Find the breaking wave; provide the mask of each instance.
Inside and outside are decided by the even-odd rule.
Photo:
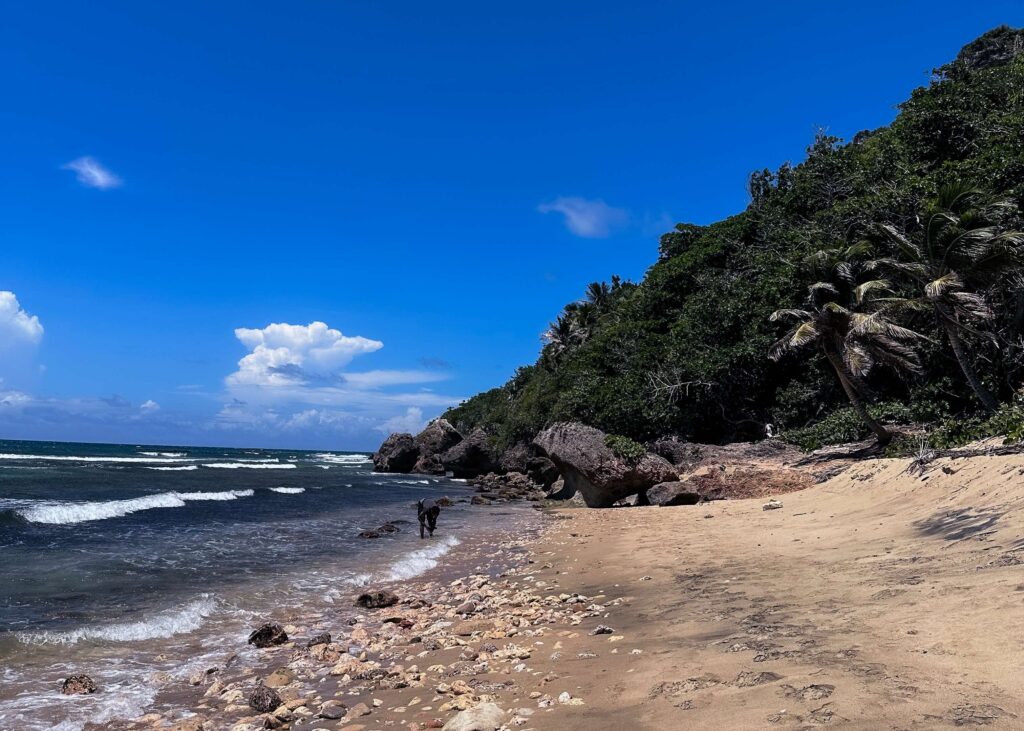
[[[162,493],[136,498],[98,502],[46,502],[34,506],[16,508],[13,512],[28,522],[61,525],[123,517],[133,513],[151,509],[183,507],[187,501],[220,501],[252,496],[254,493],[251,489],[220,492]]]
[[[306,488],[296,487],[272,487],[268,489],[273,492],[284,494],[299,494],[304,492]]]
[[[295,469],[297,465],[290,463],[276,463],[254,462],[227,462],[207,463],[200,465],[207,468],[234,469],[244,468],[251,469]]]
[[[49,644],[72,645],[82,641],[130,642],[169,637],[194,631],[200,627],[208,616],[215,611],[217,604],[213,598],[205,596],[182,607],[158,613],[148,618],[134,622],[89,626],[67,631],[47,631],[35,633],[20,633],[15,636],[24,644]]]

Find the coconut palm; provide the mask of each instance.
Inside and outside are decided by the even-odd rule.
[[[904,234],[891,225],[882,225],[881,231],[895,246],[895,256],[877,260],[874,265],[907,276],[918,288],[921,295],[903,302],[907,306],[932,312],[943,330],[959,366],[980,402],[991,412],[998,408],[997,400],[982,382],[974,366],[964,339],[965,334],[980,334],[975,325],[991,319],[994,315],[983,294],[979,290],[1006,276],[1019,276],[1024,258],[1024,236],[1021,232],[1000,230],[998,221],[1013,206],[1005,201],[987,200],[980,191],[965,185],[951,185],[942,188],[921,217],[921,228],[912,235]]]
[[[882,363],[903,371],[920,372],[921,368],[918,356],[911,344],[921,335],[892,321],[886,295],[891,294],[889,282],[881,279],[859,281],[866,268],[862,259],[870,250],[864,243],[845,248],[821,250],[805,261],[810,274],[821,278],[809,286],[805,309],[780,309],[770,316],[771,321],[791,320],[795,322],[789,331],[770,348],[769,356],[776,361],[789,351],[815,348],[822,352],[834,370],[855,412],[883,445],[891,440],[892,434],[868,413],[865,401],[867,390],[864,379],[876,364]]]

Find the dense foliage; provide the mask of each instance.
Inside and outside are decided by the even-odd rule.
[[[483,426],[501,448],[531,438],[543,427],[558,420],[577,420],[640,442],[672,433],[697,441],[725,441],[762,437],[769,422],[808,446],[822,441],[812,433],[815,423],[851,423],[849,401],[825,354],[766,356],[784,329],[769,318],[774,311],[803,307],[813,281],[805,263],[818,252],[847,250],[870,241],[875,261],[889,262],[895,270],[909,261],[899,242],[925,242],[921,217],[944,188],[982,187],[989,199],[1013,203],[1000,209],[1002,229],[1023,228],[1019,210],[1024,191],[1024,32],[1001,26],[964,47],[955,61],[936,70],[929,85],[914,91],[890,126],[858,134],[846,144],[823,133],[815,137],[802,164],[753,173],[748,186],[752,201],[744,212],[708,227],[682,223],[661,238],[659,258],[639,284],[619,281],[591,285],[584,300],[569,304],[548,330],[537,363],[520,369],[504,386],[479,394],[445,414],[460,429]],[[908,307],[901,324],[924,336],[914,345],[920,373],[899,372],[883,359],[858,384],[870,402],[899,402],[900,418],[938,422],[977,411],[982,405],[966,374],[975,373],[979,384],[1000,403],[1009,402],[1024,380],[1024,293],[1017,278],[993,276],[971,283],[971,291],[985,302],[984,330],[973,326],[955,330],[962,352],[953,354],[942,315]],[[893,418],[894,408],[872,408],[879,418]],[[863,426],[851,425],[848,434],[863,435]]]

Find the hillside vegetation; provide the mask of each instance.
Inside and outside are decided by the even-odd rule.
[[[960,439],[994,429],[1009,432],[1024,425],[1021,408],[1014,400],[1024,380],[1024,293],[1020,275],[1024,153],[1024,32],[1001,26],[964,47],[955,60],[935,70],[928,86],[914,90],[890,126],[860,133],[847,143],[821,132],[812,142],[803,163],[752,173],[749,183],[750,203],[744,212],[706,227],[683,223],[661,237],[659,257],[639,283],[613,280],[588,286],[585,298],[567,305],[552,323],[536,363],[520,368],[506,384],[471,398],[444,415],[463,432],[482,426],[500,449],[528,440],[552,422],[574,420],[642,442],[669,434],[707,443],[762,438],[767,423],[804,447],[864,436],[888,423],[932,423],[935,441]]]

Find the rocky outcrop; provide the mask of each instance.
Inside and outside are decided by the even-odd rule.
[[[62,684],[61,690],[62,694],[67,695],[90,694],[97,691],[97,685],[90,676],[83,674],[76,674],[65,679]]]
[[[577,423],[559,423],[545,430],[534,441],[535,446],[552,461],[565,481],[565,492],[579,492],[588,507],[609,507],[619,500],[645,491],[657,484],[678,480],[677,470],[664,458],[648,452],[634,461],[619,457],[605,443],[605,434],[597,429]]]
[[[441,462],[446,472],[457,478],[473,478],[487,473],[500,471],[499,457],[491,444],[487,435],[482,429],[477,428],[462,441],[445,452],[441,457]]]
[[[440,457],[443,453],[455,446],[463,440],[462,436],[449,421],[439,417],[433,421],[415,437],[414,441],[418,449],[418,456],[412,471],[418,473],[440,475],[444,475],[444,468],[441,462]]]
[[[648,450],[662,457],[675,466],[684,469],[689,469],[701,459],[700,445],[691,444],[674,436],[670,437],[663,437],[648,444]]]
[[[523,473],[517,472],[509,472],[504,474],[490,473],[475,479],[473,483],[480,496],[489,501],[498,500],[502,501],[519,500],[523,499],[537,501],[543,496],[540,490],[540,486]]]
[[[280,624],[272,623],[265,623],[251,633],[248,639],[248,644],[251,644],[258,648],[264,648],[279,645],[286,643],[289,639],[284,629]]]
[[[499,464],[502,472],[513,472],[526,473],[530,459],[533,457],[533,449],[526,443],[518,442],[506,450],[500,455]]]
[[[559,473],[557,468],[551,460],[546,457],[533,457],[527,464],[526,473],[531,480],[539,485],[545,490],[549,490],[559,478]]]
[[[419,456],[419,449],[412,435],[408,433],[395,433],[387,437],[379,449],[372,457],[375,472],[407,473],[411,471],[415,465]]]
[[[660,483],[649,489],[646,494],[649,504],[662,506],[693,505],[706,501],[724,499],[724,495],[721,486],[698,480],[690,479],[683,481],[675,481]]]

